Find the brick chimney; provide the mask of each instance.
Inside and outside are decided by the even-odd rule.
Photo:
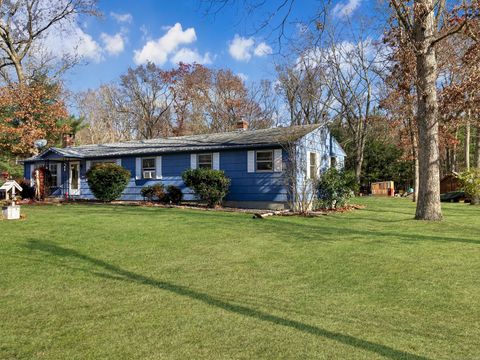
[[[62,147],[67,147],[74,146],[75,142],[75,136],[71,134],[64,134],[62,140]]]
[[[236,129],[239,130],[247,130],[249,125],[248,121],[244,120],[241,120],[236,123]]]

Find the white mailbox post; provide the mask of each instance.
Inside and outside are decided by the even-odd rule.
[[[9,180],[3,184],[0,188],[0,190],[5,191],[5,196],[6,200],[11,200],[11,205],[9,205],[2,207],[2,214],[5,219],[10,220],[16,219],[20,219],[20,206],[15,204],[16,196],[16,191],[22,191],[22,187],[14,180]]]

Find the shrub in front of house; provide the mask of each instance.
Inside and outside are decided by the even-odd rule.
[[[178,204],[182,201],[183,194],[180,188],[176,186],[172,185],[171,185],[167,187],[167,191],[165,195],[164,201],[168,203],[174,204]]]
[[[22,191],[20,193],[20,197],[23,199],[34,199],[35,195],[35,188],[32,186],[30,186],[30,181],[23,178],[22,179],[18,179],[16,180],[18,184],[22,187]]]
[[[146,200],[151,201],[157,200],[158,201],[164,201],[166,196],[165,189],[163,185],[164,184],[156,184],[152,185],[146,186],[141,189],[141,194]]]
[[[224,197],[227,195],[230,184],[230,179],[220,170],[215,170],[203,168],[198,169],[189,169],[183,172],[182,176],[183,180],[188,187],[191,188],[200,199],[206,202],[209,207],[214,207],[221,204]]]
[[[324,172],[318,181],[317,190],[317,200],[315,206],[316,208],[327,209],[334,209],[347,205],[350,198],[353,197],[354,191],[353,187],[354,187],[357,181],[352,180],[352,175],[348,172],[334,168],[331,168]]]
[[[105,201],[112,201],[119,198],[129,182],[131,176],[130,172],[117,164],[109,163],[94,165],[86,174],[89,187],[93,194],[98,200]]]
[[[460,181],[462,189],[465,193],[467,197],[471,199],[471,205],[480,205],[480,168],[473,168],[460,173],[458,177]]]

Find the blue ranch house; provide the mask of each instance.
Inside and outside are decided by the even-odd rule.
[[[51,173],[53,186],[50,192],[53,197],[67,197],[73,199],[94,199],[86,179],[86,172],[96,163],[113,162],[129,170],[131,174],[130,181],[120,200],[133,201],[143,200],[140,191],[142,187],[160,182],[166,186],[173,185],[181,187],[185,200],[195,200],[195,195],[182,181],[182,172],[190,168],[209,168],[222,170],[231,180],[231,185],[224,205],[249,208],[282,209],[289,206],[289,188],[287,179],[287,170],[293,156],[297,159],[293,174],[297,183],[319,175],[331,166],[343,167],[345,153],[330,133],[326,126],[312,125],[273,128],[258,130],[247,130],[245,122],[240,122],[238,130],[229,132],[131,141],[115,143],[78,146],[70,146],[62,148],[50,147],[37,156],[24,160],[24,176],[31,181],[35,168],[46,167]]]

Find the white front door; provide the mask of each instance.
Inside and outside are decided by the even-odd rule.
[[[69,195],[71,196],[80,195],[80,163],[78,162],[71,162],[69,166]]]

